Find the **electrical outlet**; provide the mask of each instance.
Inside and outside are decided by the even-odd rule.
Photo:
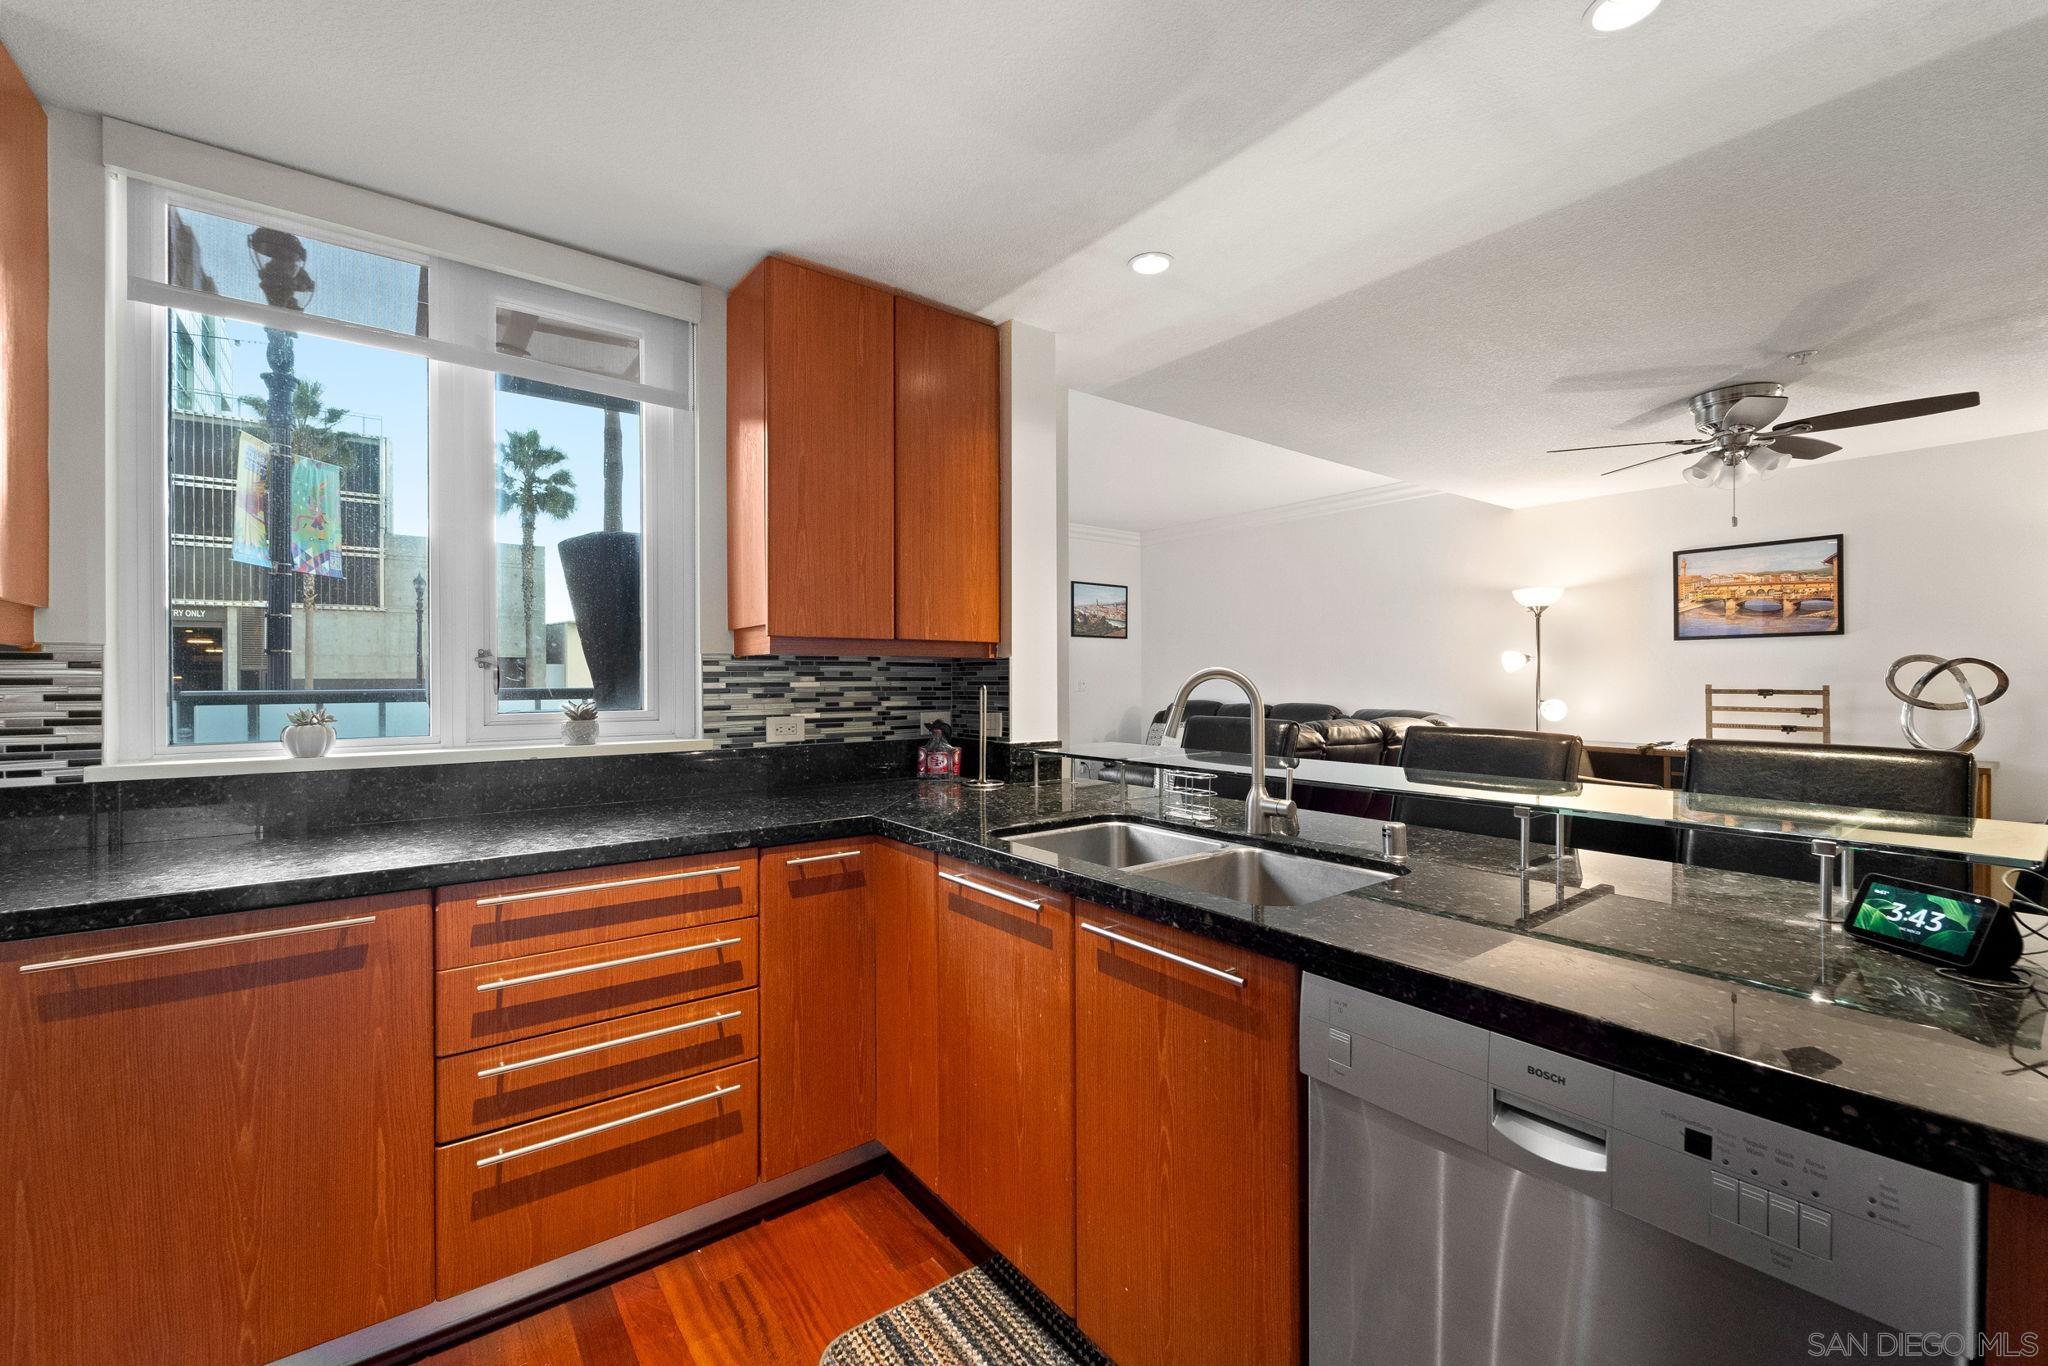
[[[801,714],[767,718],[766,726],[766,740],[770,744],[799,742],[805,739],[805,719]]]
[[[951,727],[952,717],[949,711],[934,710],[922,711],[918,714],[918,723],[921,730],[928,729],[933,722],[942,722]]]
[[[991,711],[988,715],[988,736],[993,739],[1005,736],[1005,714],[998,711]]]

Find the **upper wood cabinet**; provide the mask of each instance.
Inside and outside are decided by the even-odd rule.
[[[1127,1366],[1298,1362],[1302,1319],[1300,1078],[1296,1059],[1298,971],[1292,967],[1161,925],[1083,903],[1077,907],[1074,960],[1077,1163],[1078,1323],[1103,1352]]]
[[[998,445],[998,340],[994,327],[902,296],[895,300],[896,396],[895,521],[896,636],[903,641],[996,641],[1000,635],[1000,463]]]
[[[990,324],[902,297],[882,287],[786,258],[770,257],[749,273],[728,298],[728,604],[735,654],[812,653],[990,656],[1000,635],[1000,554],[996,331]]]
[[[761,988],[761,1179],[773,1179],[866,1143],[874,1137],[876,1066],[875,1031],[875,935],[869,900],[869,846],[863,840],[794,846],[767,852],[760,860]]]
[[[432,954],[427,896],[412,893],[0,944],[0,1159],[9,1211],[9,1250],[0,1256],[0,1361],[16,1366],[62,1366],[135,1361],[202,1366],[268,1362],[428,1303],[434,1296]]]
[[[0,645],[25,646],[35,642],[33,609],[48,604],[48,328],[50,260],[48,232],[47,121],[44,111],[4,48],[0,48]]]
[[[991,1247],[1007,1256],[1042,1292],[1071,1314],[1075,1307],[1075,1138],[1072,967],[1074,947],[1069,899],[1062,894],[942,857],[937,862],[939,1140],[934,1189]]]

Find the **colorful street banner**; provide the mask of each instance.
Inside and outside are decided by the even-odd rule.
[[[331,577],[343,577],[340,505],[340,466],[299,457],[292,465],[292,551],[294,572]]]
[[[266,442],[244,431],[240,432],[232,529],[231,556],[234,561],[265,569],[272,567],[267,520],[267,481],[271,450]]]

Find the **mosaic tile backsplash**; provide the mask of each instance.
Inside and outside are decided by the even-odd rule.
[[[102,649],[97,646],[46,645],[36,653],[0,649],[0,787],[83,782],[85,768],[100,763],[102,748]]]
[[[945,713],[952,717],[956,742],[976,729],[978,687],[990,687],[990,711],[1008,713],[1008,661],[966,661],[884,657],[787,656],[736,658],[726,654],[704,656],[703,699],[705,735],[727,749],[764,745],[769,717],[803,715],[809,742],[918,738],[923,733],[922,714]]]
[[[956,742],[975,733],[978,688],[989,686],[991,711],[1008,713],[1008,661],[944,660],[885,657],[848,658],[799,656],[737,659],[729,655],[706,655],[703,662],[704,733],[724,749],[765,745],[768,718],[796,714],[805,717],[808,743],[917,739],[923,734],[922,715],[939,711],[953,717]],[[101,762],[102,652],[99,646],[48,645],[38,653],[0,652],[0,787],[82,782],[85,768]]]

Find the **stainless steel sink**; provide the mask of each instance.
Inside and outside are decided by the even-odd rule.
[[[1052,863],[1063,857],[1137,874],[1255,906],[1284,907],[1308,904],[1392,878],[1394,874],[1272,850],[1244,846],[1133,822],[1107,820],[1049,830],[1026,832],[1003,837],[1013,853]]]
[[[1145,876],[1255,906],[1288,907],[1308,904],[1393,878],[1393,874],[1263,849],[1232,846],[1212,853],[1191,856],[1134,870]]]
[[[1026,857],[1064,857],[1119,870],[1200,853],[1225,851],[1230,847],[1220,841],[1125,821],[1104,821],[1006,837],[1010,850]]]

